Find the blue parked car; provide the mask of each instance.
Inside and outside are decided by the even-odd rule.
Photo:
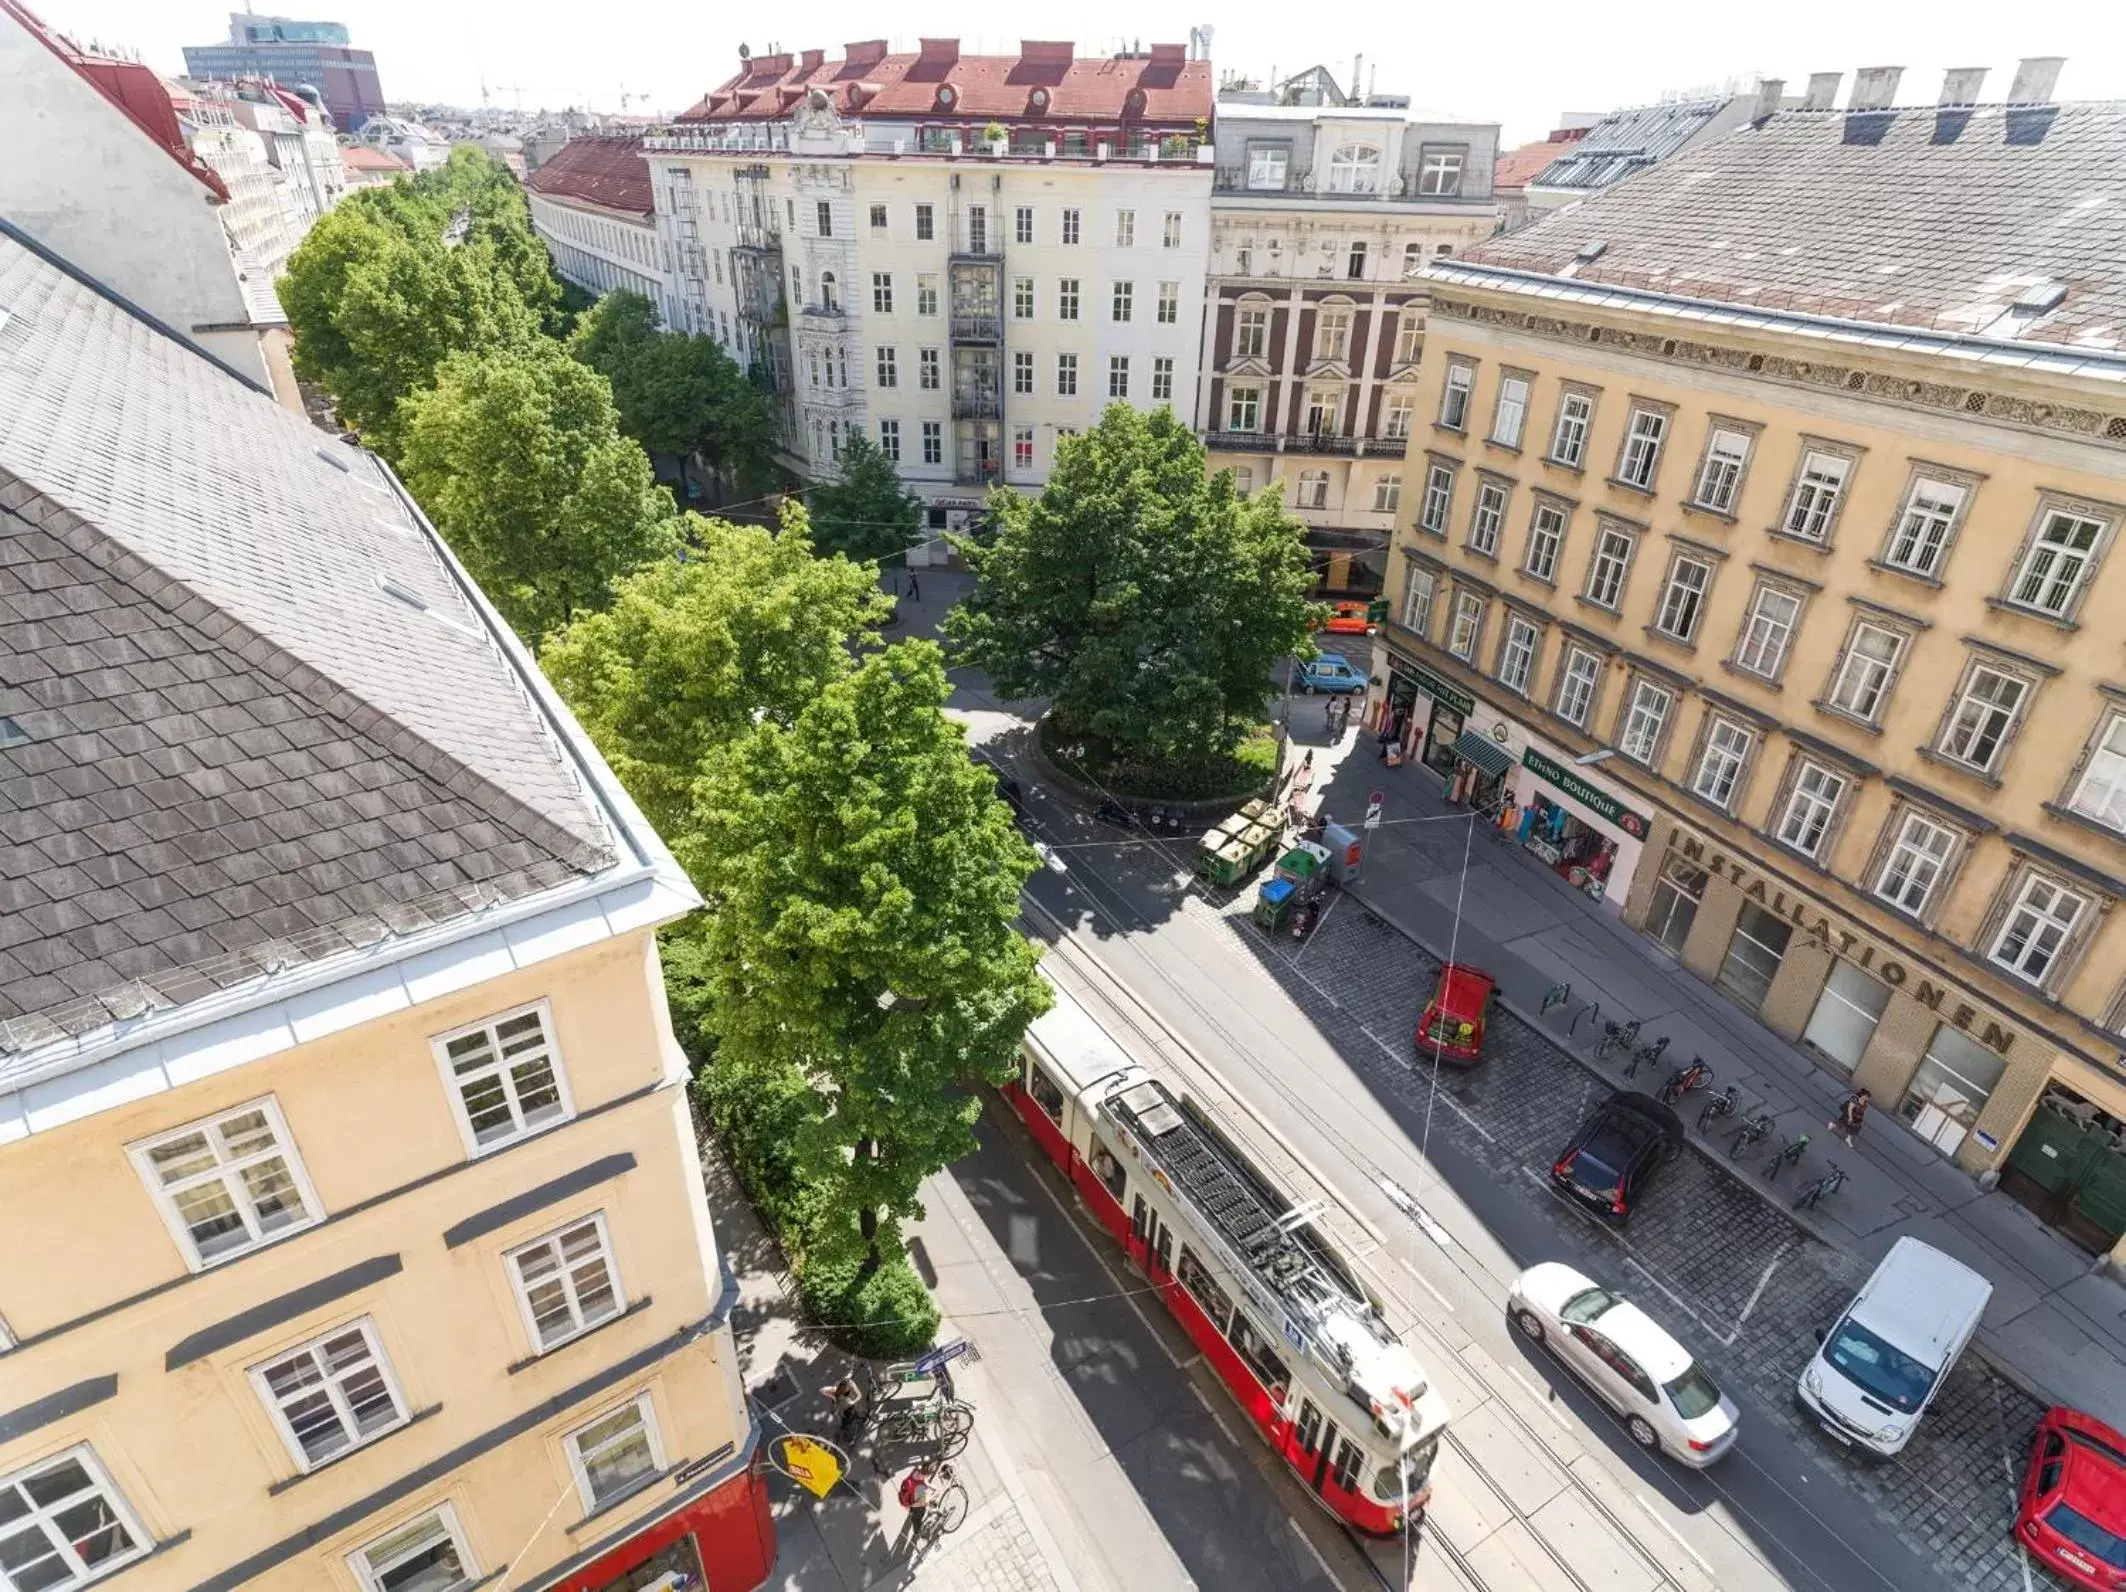
[[[1325,651],[1310,662],[1301,663],[1299,674],[1301,690],[1306,693],[1321,692],[1333,694],[1349,694],[1363,691],[1367,683],[1365,676],[1351,667],[1342,655]]]

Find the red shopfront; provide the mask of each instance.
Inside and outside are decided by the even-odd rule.
[[[766,1582],[776,1559],[776,1541],[762,1451],[756,1446],[740,1467],[703,1493],[686,1499],[667,1513],[641,1523],[632,1536],[601,1551],[596,1558],[547,1585],[545,1592],[752,1592]]]

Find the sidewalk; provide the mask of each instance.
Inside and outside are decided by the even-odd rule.
[[[1296,742],[1315,747],[1315,784],[1337,814],[1361,814],[1370,790],[1384,790],[1386,825],[1370,834],[1358,899],[1438,958],[1454,953],[1493,972],[1510,1009],[1590,1065],[1599,1025],[1585,1021],[1569,1036],[1571,1018],[1593,999],[1606,1019],[1643,1019],[1645,1038],[1670,1037],[1658,1077],[1697,1054],[1713,1065],[1718,1085],[1739,1084],[1744,1112],[1773,1111],[1772,1147],[1798,1132],[1812,1134],[1811,1171],[1828,1147],[1850,1180],[1802,1222],[1818,1236],[1873,1262],[1900,1236],[1915,1235],[1964,1261],[1994,1281],[1995,1293],[1978,1341],[2005,1374],[2048,1402],[2070,1403],[2126,1429],[2126,1287],[2002,1192],[1986,1191],[1907,1130],[1894,1112],[1878,1105],[1853,1151],[1834,1139],[1826,1124],[1845,1092],[1845,1082],[1668,958],[1656,944],[1562,881],[1508,838],[1458,822],[1410,822],[1459,814],[1423,768],[1386,769],[1374,760],[1370,740],[1354,733],[1328,748],[1318,718],[1302,710],[1295,718]],[[1538,1015],[1545,991],[1569,981],[1573,998],[1547,1015]],[[1765,1157],[1749,1156],[1732,1169],[1753,1183]],[[1784,1207],[1795,1191],[1784,1184],[1775,1196]]]

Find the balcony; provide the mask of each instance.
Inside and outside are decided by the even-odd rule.
[[[1330,455],[1354,455],[1362,452],[1364,439],[1323,433],[1308,433],[1283,438],[1284,451]]]
[[[950,318],[950,336],[953,342],[985,343],[993,344],[1001,341],[1001,315],[993,312],[978,314],[954,313]]]
[[[954,478],[955,484],[988,487],[998,483],[1001,473],[1001,461],[994,457],[956,458]]]
[[[1213,450],[1256,452],[1274,452],[1276,437],[1267,434],[1251,431],[1212,431],[1205,435],[1206,446]]]
[[[962,264],[986,267],[1001,265],[1004,250],[1000,239],[991,238],[976,242],[971,240],[967,247],[955,249],[948,257],[948,264]]]

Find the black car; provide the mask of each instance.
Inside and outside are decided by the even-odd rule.
[[[1555,1190],[1608,1222],[1623,1223],[1660,1167],[1682,1150],[1684,1128],[1676,1113],[1646,1094],[1620,1090],[1596,1106],[1551,1167]]]

